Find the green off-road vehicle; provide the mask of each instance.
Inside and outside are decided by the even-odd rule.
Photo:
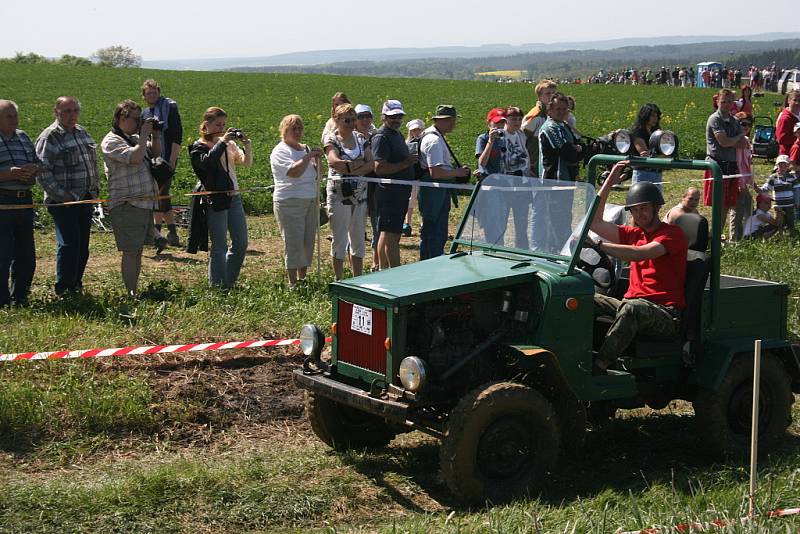
[[[709,230],[701,217],[690,217],[680,222],[695,250],[689,250],[686,287],[688,305],[682,319],[679,339],[637,339],[626,352],[618,369],[597,377],[592,374],[592,358],[611,323],[610,317],[595,317],[592,298],[598,290],[621,298],[627,287],[627,273],[590,245],[589,226],[599,201],[593,184],[596,167],[620,161],[621,156],[595,156],[588,165],[589,183],[550,181],[492,174],[477,185],[448,255],[331,284],[332,342],[329,360],[320,358],[326,341],[320,327],[305,325],[301,334],[306,363],[293,374],[296,384],[307,391],[307,412],[313,429],[320,439],[337,450],[382,447],[399,433],[416,429],[441,439],[440,462],[444,478],[454,494],[467,503],[499,502],[537,490],[556,466],[561,451],[582,443],[587,418],[613,416],[616,409],[649,406],[659,410],[676,398],[692,402],[707,445],[717,452],[738,455],[749,449],[754,339],[763,340],[760,398],[760,450],[777,446],[790,422],[794,392],[800,392],[800,367],[787,336],[787,285],[720,274],[722,175],[715,162],[634,157],[630,165],[677,169],[710,170],[714,177],[714,201],[709,254],[704,250]]]

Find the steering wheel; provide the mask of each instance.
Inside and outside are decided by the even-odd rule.
[[[578,267],[591,276],[596,286],[603,290],[607,290],[614,286],[616,281],[616,274],[613,261],[610,258],[594,241],[587,237],[583,245],[580,255]]]

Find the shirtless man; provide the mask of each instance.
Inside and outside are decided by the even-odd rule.
[[[690,213],[698,214],[697,206],[699,205],[700,197],[700,192],[697,188],[689,187],[685,192],[679,204],[670,209],[664,217],[663,221],[669,224],[675,224],[675,221],[682,215]]]

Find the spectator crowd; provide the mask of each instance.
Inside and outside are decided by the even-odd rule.
[[[474,174],[478,181],[492,174],[504,174],[517,186],[535,177],[554,180],[576,180],[585,149],[575,116],[575,99],[559,91],[556,82],[543,80],[535,85],[536,104],[527,113],[514,105],[494,106],[486,112],[486,129],[475,138],[475,169],[461,163],[447,141],[461,117],[453,104],[436,105],[430,124],[407,115],[401,100],[385,99],[376,118],[370,104],[354,103],[342,92],[332,96],[330,116],[319,138],[306,132],[303,117],[290,113],[279,122],[280,142],[271,150],[270,163],[274,180],[273,205],[284,246],[284,264],[290,289],[305,281],[312,263],[320,226],[328,221],[330,233],[329,257],[336,280],[344,277],[346,265],[355,277],[364,272],[367,249],[367,220],[371,228],[372,269],[389,269],[400,265],[400,239],[413,233],[411,214],[417,205],[421,221],[419,255],[421,260],[442,256],[449,233],[449,212],[458,199],[453,190],[428,184],[466,184]],[[185,136],[177,102],[162,95],[158,82],[146,79],[141,88],[141,103],[131,99],[120,102],[109,118],[111,128],[99,145],[109,198],[99,201],[100,183],[97,143],[80,124],[81,104],[74,96],[60,96],[53,107],[54,119],[34,140],[18,127],[20,110],[11,100],[0,100],[0,219],[6,230],[0,234],[0,305],[26,303],[36,264],[32,187],[37,183],[44,193],[44,205],[52,217],[57,245],[55,293],[60,296],[81,291],[89,253],[93,209],[104,201],[120,256],[120,273],[127,295],[136,296],[144,247],[182,247],[171,203],[171,185]],[[781,228],[793,229],[795,213],[800,203],[800,186],[795,173],[800,167],[800,91],[790,91],[775,127],[780,150],[773,172],[760,186],[752,173],[752,91],[772,85],[781,69],[749,69],[749,85],[742,85],[740,68],[709,72],[709,85],[719,87],[706,128],[707,156],[718,163],[725,174],[723,208],[730,216],[729,240],[771,235]],[[236,286],[248,245],[248,227],[236,168],[252,166],[255,149],[246,132],[228,126],[226,111],[212,105],[200,118],[196,139],[187,146],[190,163],[198,181],[193,194],[187,251],[208,250],[208,284],[226,290]],[[515,246],[536,251],[540,240],[535,222],[547,208],[535,196],[509,201],[505,215],[513,220]],[[693,68],[662,68],[659,72],[629,70],[613,74],[599,73],[588,82],[692,86],[696,77]],[[660,128],[661,111],[655,103],[644,103],[631,127],[632,155],[648,156],[650,135]],[[692,187],[670,214],[696,211],[701,191]],[[661,189],[661,171],[637,167],[632,182],[651,182]],[[703,182],[704,203],[712,204],[710,181]],[[742,87],[738,100],[730,87]]]

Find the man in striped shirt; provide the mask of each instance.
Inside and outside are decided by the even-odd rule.
[[[33,144],[25,133],[18,129],[18,107],[13,101],[0,99],[0,172],[0,253],[0,308],[11,303],[22,304],[26,303],[35,268],[35,248],[33,228],[34,213],[32,206],[31,189],[41,169]]]
[[[82,288],[82,279],[89,254],[89,242],[93,204],[64,205],[62,203],[99,198],[99,175],[97,166],[96,143],[85,129],[78,124],[81,108],[77,98],[63,95],[56,100],[54,111],[56,120],[39,135],[36,144],[36,152],[43,165],[43,171],[38,180],[45,192],[45,202],[54,221],[57,244],[57,255],[55,292],[60,296],[67,292],[79,292]]]

